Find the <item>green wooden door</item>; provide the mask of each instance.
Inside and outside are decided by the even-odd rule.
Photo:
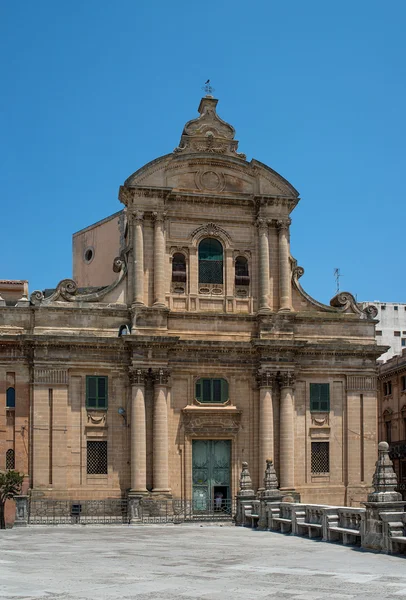
[[[207,510],[215,503],[215,498],[220,495],[225,500],[230,500],[231,496],[230,484],[231,454],[231,445],[230,440],[193,440],[192,455],[193,510]]]

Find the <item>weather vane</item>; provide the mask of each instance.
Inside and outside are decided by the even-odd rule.
[[[214,89],[211,85],[210,83],[210,79],[208,79],[205,83],[205,84],[202,89],[204,92],[205,90],[206,95],[213,95],[211,94],[215,91]]]

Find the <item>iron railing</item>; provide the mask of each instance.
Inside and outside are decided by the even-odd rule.
[[[128,503],[126,499],[84,500],[79,501],[44,499],[31,499],[29,505],[29,514],[28,523],[34,525],[86,524],[117,524],[128,523]]]
[[[44,499],[30,499],[29,510],[28,524],[33,525],[61,525],[90,524],[126,524],[130,522],[127,499],[83,500],[79,501]],[[148,524],[173,523],[211,521],[211,522],[230,521],[235,513],[235,500],[208,501],[175,499],[157,499],[149,497],[140,499],[138,510],[138,522]]]

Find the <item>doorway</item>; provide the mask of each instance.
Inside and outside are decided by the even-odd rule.
[[[216,510],[220,512],[226,508],[229,504],[231,499],[230,480],[231,476],[231,440],[192,440],[192,473],[193,495],[193,509],[197,511]]]

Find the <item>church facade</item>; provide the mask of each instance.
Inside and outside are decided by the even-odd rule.
[[[273,458],[281,490],[306,502],[354,505],[366,499],[376,460],[377,432],[376,359],[383,351],[375,341],[375,308],[359,306],[350,293],[339,293],[328,306],[316,301],[304,291],[299,280],[304,271],[290,254],[290,215],[300,199],[294,187],[271,168],[238,152],[234,129],[217,115],[217,100],[208,95],[200,101],[199,116],[185,125],[178,148],[138,169],[119,189],[122,211],[74,235],[74,280],[64,279],[54,289],[36,293],[12,306],[1,300],[0,315],[0,468],[15,468],[25,473],[32,496],[66,499],[120,498],[129,494],[194,500],[201,503],[235,497],[242,461],[248,462],[255,489],[262,487],[266,459]]]

